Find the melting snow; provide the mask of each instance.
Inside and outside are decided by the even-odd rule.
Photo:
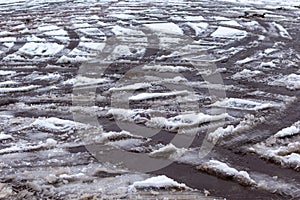
[[[210,161],[203,164],[197,168],[208,172],[214,174],[218,175],[225,178],[232,178],[241,184],[246,185],[256,185],[256,182],[252,179],[250,178],[249,174],[245,171],[239,171],[234,168],[230,167],[225,163],[215,160],[210,160]]]

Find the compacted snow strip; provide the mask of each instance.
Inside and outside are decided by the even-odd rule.
[[[15,88],[0,88],[0,93],[6,93],[21,92],[25,92],[30,91],[39,87],[39,86],[34,85],[31,85],[27,86],[23,86]]]
[[[145,65],[147,66],[143,66],[142,69],[147,70],[149,70],[161,72],[173,72],[177,73],[186,71],[190,71],[191,69],[187,67],[181,66],[177,66],[161,65]]]
[[[151,99],[155,98],[159,98],[175,96],[185,96],[189,94],[189,92],[185,90],[183,91],[166,92],[164,93],[144,93],[138,94],[134,96],[130,97],[129,98],[130,101],[139,101]]]
[[[216,102],[210,105],[213,107],[222,107],[235,109],[244,110],[256,110],[254,111],[265,109],[274,107],[275,105],[271,103],[262,103],[251,100],[242,99],[234,98],[226,98],[226,99],[219,101]]]
[[[215,160],[211,160],[209,161],[204,163],[197,167],[197,169],[201,170],[220,177],[227,179],[232,179],[243,185],[250,186],[254,186],[257,184],[256,183],[249,175],[246,171],[239,171],[236,169],[229,166],[225,163]]]
[[[137,181],[128,187],[129,192],[133,192],[137,190],[138,189],[152,188],[163,189],[173,189],[184,190],[189,188],[184,184],[183,183],[179,183],[168,177],[164,175],[159,175],[161,176],[152,177],[142,181]]]
[[[136,90],[148,88],[152,86],[152,84],[148,83],[135,83],[135,84],[123,86],[121,87],[114,87],[109,89],[110,92],[121,91],[125,91]]]
[[[147,123],[146,121],[146,125],[150,127],[163,128],[170,131],[174,131],[179,129],[182,128],[189,128],[200,125],[201,124],[206,123],[223,120],[230,117],[227,113],[223,114],[215,115],[209,115],[202,113],[190,113],[192,114],[188,114],[178,115],[174,117],[169,118],[161,117],[155,117],[151,118]]]

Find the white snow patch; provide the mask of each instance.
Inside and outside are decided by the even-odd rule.
[[[141,136],[137,136],[133,135],[130,133],[126,131],[117,132],[111,131],[109,132],[104,132],[100,135],[95,137],[94,139],[93,137],[93,142],[101,143],[105,143],[111,141],[111,140],[115,141],[116,139],[133,138],[142,138]]]
[[[41,117],[37,119],[30,125],[38,129],[51,132],[59,133],[63,132],[67,132],[76,128],[76,122],[68,120],[65,120],[54,117],[48,118]]]
[[[149,152],[149,156],[157,158],[174,158],[181,157],[186,151],[186,149],[182,148],[178,148],[172,144],[171,143],[169,144],[151,152],[150,154]]]
[[[34,85],[31,85],[27,86],[23,86],[15,88],[0,88],[0,93],[5,93],[20,92],[24,92],[32,90],[38,88],[39,86]]]
[[[97,28],[81,28],[83,29],[78,29],[79,31],[87,35],[94,36],[99,36],[103,35],[104,36],[105,34]]]
[[[45,26],[40,26],[39,25],[38,30],[43,31],[50,31],[60,29],[58,26],[52,25],[43,25]]]
[[[120,35],[124,35],[141,36],[146,35],[141,31],[140,31],[128,28],[122,27],[118,25],[114,26],[111,30],[114,34],[118,36]]]
[[[79,87],[92,85],[104,83],[110,82],[110,80],[106,78],[95,78],[85,77],[80,75],[79,74],[76,78],[68,80],[68,83],[73,84],[75,85],[73,86]]]
[[[55,30],[44,32],[44,34],[51,36],[57,36],[68,35],[68,34],[65,30],[61,29],[57,30]]]
[[[292,38],[286,29],[281,25],[275,22],[272,22],[273,25],[278,29],[281,36],[285,38],[292,39]]]
[[[251,185],[256,185],[256,183],[249,175],[246,171],[239,171],[236,169],[229,166],[225,163],[215,160],[210,160],[210,161],[203,164],[198,167],[199,169],[204,170],[217,175],[225,177],[233,177],[233,179],[242,184]]]
[[[1,39],[0,37],[0,42],[5,42],[3,43],[8,42],[9,43],[16,42],[16,38],[14,37],[2,37]]]
[[[280,138],[288,136],[292,136],[296,134],[300,133],[300,124],[298,121],[298,124],[296,123],[293,125],[289,127],[283,129],[278,132],[274,135],[274,137],[279,138]]]
[[[40,43],[31,42],[27,43],[22,47],[19,50],[20,52],[34,56],[39,55],[37,56],[46,55],[54,55],[61,51],[64,47],[64,45],[62,45],[55,43]]]
[[[186,24],[192,28],[195,32],[195,35],[198,36],[200,35],[208,28],[209,24],[204,22],[200,23],[195,23],[187,22]]]
[[[145,24],[143,25],[155,32],[167,34],[182,35],[183,35],[183,31],[180,27],[173,23],[155,23],[151,24]]]
[[[16,74],[16,71],[12,71],[0,70],[0,76],[5,76],[9,75]]]
[[[181,183],[179,183],[168,177],[164,175],[159,175],[161,176],[153,177],[149,178],[143,181],[137,181],[133,183],[133,184],[128,187],[129,191],[134,191],[137,189],[151,188],[166,189],[171,188],[171,189],[175,188],[182,189],[186,189],[188,188],[185,184]]]
[[[14,138],[10,135],[4,134],[5,133],[0,133],[0,141],[3,140],[12,139]]]
[[[227,25],[231,26],[242,27],[237,21],[231,20],[227,21],[226,19],[226,21],[222,21],[218,24],[223,25]]]
[[[232,28],[224,27],[218,27],[218,29],[210,35],[213,37],[222,38],[230,38],[232,39],[239,38],[237,39],[245,37],[247,34],[247,32],[245,31],[240,30]]]
[[[296,90],[300,89],[300,75],[294,74],[289,74],[291,75],[287,75],[280,79],[276,80],[269,84],[274,85],[285,86],[287,88],[291,90]]]
[[[105,43],[89,42],[82,42],[82,40],[79,44],[79,46],[80,46],[91,49],[99,51],[102,51],[104,49],[105,45]]]
[[[253,71],[246,69],[245,69],[243,70],[239,72],[238,72],[231,77],[234,79],[241,79],[250,78],[254,77],[258,75],[262,75],[264,73],[258,70],[253,70]]]
[[[133,19],[137,18],[133,15],[121,13],[114,13],[107,16],[112,17],[120,19]]]

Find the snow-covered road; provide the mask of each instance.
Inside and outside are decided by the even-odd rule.
[[[209,0],[189,1],[137,0],[133,1],[99,0],[34,0],[30,1],[22,0],[4,1],[0,0],[0,199],[168,199],[200,199],[204,198],[251,199],[275,199],[300,198],[300,101],[300,51],[300,1],[256,0]]]

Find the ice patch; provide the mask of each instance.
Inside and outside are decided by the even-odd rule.
[[[239,38],[237,39],[245,37],[247,34],[247,32],[245,31],[240,30],[232,28],[224,27],[218,27],[218,29],[210,35],[213,37],[220,38],[228,38],[232,39]]]
[[[167,34],[179,35],[183,35],[183,30],[176,25],[177,24],[171,23],[155,23],[151,24],[145,24],[143,25],[155,32]]]

